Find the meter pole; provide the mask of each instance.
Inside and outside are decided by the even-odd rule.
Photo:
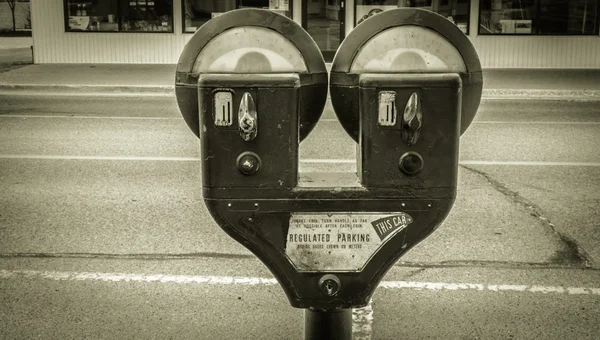
[[[352,309],[305,309],[305,340],[352,340]]]

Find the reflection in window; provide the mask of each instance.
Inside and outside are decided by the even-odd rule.
[[[212,18],[231,10],[242,8],[257,8],[268,9],[289,17],[291,17],[290,4],[291,0],[183,0],[184,32],[194,32],[205,23]]]
[[[65,8],[67,13],[67,31],[73,31],[127,32],[173,32],[173,4],[171,0],[67,0]]]
[[[357,24],[376,14],[386,10],[405,7],[421,8],[433,11],[445,17],[454,23],[466,34],[468,33],[470,0],[440,0],[436,1],[428,0],[356,0],[356,16]]]
[[[567,35],[598,35],[598,0],[522,0],[518,1],[508,0],[482,0],[481,5],[479,34],[512,34]]]
[[[330,54],[332,56],[338,48],[342,39],[343,33],[343,27],[341,17],[343,8],[340,0],[309,0],[306,6],[306,11],[305,28],[309,35],[314,39],[321,51],[327,51],[325,58],[329,59]]]

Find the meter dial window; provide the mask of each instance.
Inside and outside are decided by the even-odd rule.
[[[193,68],[193,73],[296,73],[307,72],[307,67],[305,61],[297,47],[288,39],[276,31],[267,28],[250,26],[243,26],[230,29],[218,35],[208,43],[199,54]]]
[[[351,72],[355,73],[372,72],[459,72],[466,72],[466,66],[460,53],[449,41],[439,34],[427,28],[411,25],[405,25],[387,29],[379,33],[364,44],[351,65]]]

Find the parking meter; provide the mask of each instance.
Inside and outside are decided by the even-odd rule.
[[[340,181],[347,173],[303,173],[301,182],[298,170],[298,146],[319,120],[327,96],[328,80],[324,61],[316,43],[300,26],[288,18],[265,10],[241,9],[218,16],[201,27],[186,46],[177,65],[176,93],[180,111],[192,131],[200,138],[203,197],[208,210],[221,228],[255,254],[273,272],[293,307],[330,311],[365,306],[385,273],[403,254],[433,231],[450,211],[456,195],[459,137],[475,114],[481,93],[481,69],[474,49],[462,32],[443,17],[421,10],[396,10],[384,12],[364,21],[343,42],[334,59],[329,83],[332,103],[343,126],[359,144],[358,175],[350,182]]]
[[[346,132],[357,142],[359,141],[359,124],[360,120],[359,107],[359,78],[363,77],[363,88],[379,82],[404,83],[397,78],[405,76],[407,84],[428,77],[443,77],[443,74],[459,76],[461,84],[460,134],[464,132],[473,120],[479,106],[483,83],[482,71],[477,52],[468,38],[456,25],[434,12],[415,8],[402,8],[382,12],[366,20],[355,28],[339,47],[332,65],[330,78],[331,98],[335,111]],[[402,116],[405,106],[398,107]],[[388,126],[395,121],[389,121]],[[404,97],[403,103],[407,102]]]
[[[293,79],[283,80],[287,76],[298,78],[299,83],[298,90],[299,112],[300,140],[304,139],[315,126],[322,112],[327,96],[327,71],[320,51],[310,36],[292,20],[270,11],[249,8],[227,12],[203,24],[190,39],[181,54],[176,69],[175,91],[179,108],[185,121],[194,134],[199,138],[200,130],[198,107],[198,78],[203,75],[204,88],[232,81],[245,88],[264,88],[262,84],[272,89],[284,87]],[[217,94],[213,97],[221,106],[221,129],[232,129],[239,126],[227,120],[227,115],[234,107],[227,108],[228,103],[234,103],[237,111],[239,98],[229,97],[238,92],[231,90]],[[273,104],[264,97],[261,105],[269,105]],[[251,100],[257,105],[256,97]]]

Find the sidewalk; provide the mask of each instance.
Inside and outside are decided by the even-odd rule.
[[[28,91],[38,93],[110,93],[115,94],[138,93],[172,95],[173,91],[176,65],[172,64],[47,64],[36,64],[14,69],[0,74],[0,93]],[[600,100],[600,70],[534,69],[484,69],[484,89],[483,96],[489,98],[523,97],[532,98],[564,98]]]

